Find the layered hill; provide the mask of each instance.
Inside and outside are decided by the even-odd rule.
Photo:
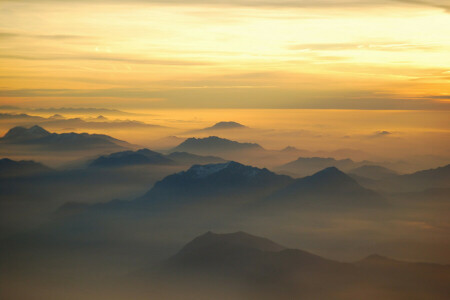
[[[188,152],[196,154],[209,155],[216,155],[222,153],[233,153],[245,151],[257,151],[264,150],[261,146],[255,143],[242,143],[222,138],[215,136],[211,136],[206,138],[189,138],[184,141],[180,144],[171,150],[171,152]]]
[[[21,127],[15,127],[11,129],[0,139],[0,143],[6,145],[18,145],[23,147],[27,146],[31,146],[50,151],[57,150],[71,151],[76,150],[82,150],[97,149],[101,148],[110,150],[115,149],[131,148],[133,146],[126,142],[113,138],[107,135],[99,134],[77,133],[52,133],[39,126],[36,125],[29,128]]]
[[[267,239],[240,232],[225,234],[217,234],[209,232],[192,240],[176,254],[165,261],[156,268],[144,270],[141,274],[144,278],[157,278],[179,287],[195,285],[197,295],[215,293],[201,284],[212,284],[219,289],[218,293],[229,293],[229,289],[239,287],[237,299],[255,297],[265,299],[358,299],[358,293],[362,289],[366,299],[377,299],[381,294],[386,299],[403,299],[426,296],[435,299],[445,299],[449,292],[450,266],[444,265],[404,262],[376,255],[372,255],[356,263],[343,263],[327,259],[302,250],[286,248]]]
[[[280,207],[286,209],[286,206],[301,209],[307,208],[349,210],[353,209],[383,207],[385,204],[383,197],[371,190],[365,188],[360,185],[352,178],[335,167],[330,167],[309,176],[295,180],[287,186],[275,192],[264,200],[264,205],[268,205],[275,208]]]

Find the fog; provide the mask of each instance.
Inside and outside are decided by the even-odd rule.
[[[145,299],[152,298],[175,299],[272,299],[304,297],[318,299],[419,299],[431,297],[444,300],[449,277],[450,252],[449,193],[449,167],[441,147],[435,154],[419,148],[402,160],[400,153],[385,155],[384,148],[409,147],[409,134],[398,139],[389,137],[360,137],[356,140],[335,147],[337,131],[321,128],[320,143],[311,142],[319,137],[286,134],[285,128],[268,129],[268,125],[259,127],[258,118],[266,115],[262,112],[243,121],[248,128],[204,132],[211,122],[200,112],[201,120],[171,120],[168,115],[157,112],[147,122],[158,123],[165,127],[153,129],[107,129],[100,131],[83,128],[67,130],[58,127],[48,128],[53,139],[12,139],[0,143],[1,156],[17,162],[16,169],[3,169],[0,178],[0,298],[5,299]],[[209,231],[216,233],[243,232],[272,240],[290,251],[270,253],[247,246],[237,249],[225,244],[218,249],[211,246],[207,252],[189,252],[188,259],[167,267],[167,261],[176,261],[185,246]],[[107,150],[77,134],[77,150],[59,134],[71,131],[110,134],[115,139]],[[207,140],[206,144],[181,145],[187,137],[205,138],[211,135],[219,136],[226,147],[213,145],[217,140]],[[50,167],[30,172],[19,160],[32,160]],[[373,253],[387,257],[387,261],[363,260]],[[5,132],[18,124],[10,120],[0,124]],[[305,260],[303,250],[319,257]],[[259,143],[262,147],[251,148],[246,143]],[[314,156],[334,158],[330,160],[310,159]],[[136,151],[144,147],[161,152]],[[131,115],[141,121],[149,116]],[[290,144],[299,148],[281,150]],[[216,264],[218,268],[204,268]],[[94,164],[100,158],[103,164]]]

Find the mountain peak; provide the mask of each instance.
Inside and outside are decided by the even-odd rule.
[[[210,127],[204,129],[206,130],[210,130],[225,129],[231,129],[242,128],[246,128],[246,126],[236,122],[232,121],[223,121],[219,122]]]
[[[349,171],[352,174],[362,177],[364,177],[376,180],[394,176],[398,174],[394,171],[389,169],[382,166],[374,165],[363,165],[361,166],[356,168]]]
[[[313,181],[327,182],[332,181],[336,183],[342,184],[343,183],[357,183],[352,178],[337,168],[333,166],[334,167],[329,167],[322,170],[310,176],[304,178],[308,178]]]
[[[347,176],[344,172],[340,171],[337,167],[331,166],[333,167],[328,167],[320,171],[315,174],[317,176],[323,174],[336,176],[340,176],[342,175]]]
[[[225,171],[232,175],[239,175],[245,178],[249,178],[250,179],[264,173],[268,173],[275,174],[266,169],[260,169],[255,167],[244,165],[240,163],[233,161],[228,161],[228,162],[216,164],[198,165],[193,166],[185,172],[181,172],[193,178],[197,178],[198,179],[207,177],[220,172]]]
[[[126,151],[117,152],[107,155],[103,155],[99,157],[90,163],[90,166],[99,167],[116,167],[136,165],[144,165],[148,164],[159,165],[168,165],[173,163],[172,160],[157,152],[145,148],[135,151],[128,150]]]
[[[267,195],[280,188],[285,186],[291,182],[293,178],[283,175],[278,175],[268,170],[245,165],[232,161],[224,163],[201,165],[195,165],[187,170],[170,175],[159,181],[141,198],[137,201],[149,205],[159,205],[162,207],[167,207],[171,205],[183,205],[187,203],[205,201],[210,205],[222,204],[226,202],[231,205],[241,205],[263,195]]]
[[[268,239],[256,236],[241,231],[230,233],[220,234],[209,231],[208,232],[194,239],[183,248],[180,252],[180,254],[187,254],[202,248],[216,248],[231,247],[253,249],[262,251],[277,252],[286,249],[286,248]]]
[[[311,175],[303,178],[297,179],[290,184],[285,188],[276,192],[268,198],[273,203],[278,203],[281,201],[287,201],[296,205],[301,204],[303,208],[308,206],[313,207],[327,207],[335,209],[343,209],[366,208],[379,207],[385,204],[382,197],[376,193],[361,186],[352,178],[335,167],[329,167]]]
[[[25,140],[30,139],[41,138],[52,134],[46,130],[38,125],[34,125],[33,127],[27,128],[19,126],[12,128],[4,135],[3,139],[6,140]]]
[[[196,137],[189,138],[184,141],[172,150],[174,152],[185,152],[205,154],[206,153],[215,155],[214,154],[218,152],[227,152],[245,150],[259,150],[263,149],[261,146],[255,143],[243,143],[222,138],[215,136],[211,136],[204,138],[194,138]]]
[[[230,165],[231,162],[227,162],[225,163],[215,164],[199,165],[195,165],[190,168],[187,172],[191,174],[193,177],[198,178],[203,178],[218,172],[226,168]]]
[[[288,146],[279,151],[284,152],[295,152],[300,151],[299,149],[293,146]]]
[[[13,177],[33,175],[46,172],[50,172],[52,170],[45,166],[40,163],[33,161],[27,161],[23,160],[19,161],[16,161],[6,158],[0,160],[0,178]]]

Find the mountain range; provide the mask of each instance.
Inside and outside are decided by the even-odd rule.
[[[392,193],[407,192],[420,192],[429,189],[435,189],[450,188],[450,164],[444,166],[432,169],[423,170],[408,174],[401,174],[399,175],[385,170],[373,172],[366,172],[363,176],[365,177],[351,175],[362,185],[368,188]],[[371,176],[372,174],[372,179],[367,179]],[[357,173],[361,174],[363,173],[359,172]]]
[[[260,169],[255,167],[247,166],[232,161],[219,164],[195,165],[187,170],[168,176],[155,184],[153,188],[141,198],[137,200],[140,204],[162,207],[176,207],[181,206],[185,207],[197,203],[204,203],[209,207],[213,206],[230,207],[241,206],[247,202],[255,200],[285,186],[293,180],[290,177],[276,174],[266,169]]]
[[[215,155],[218,153],[223,153],[264,150],[261,146],[255,143],[242,143],[226,139],[220,138],[216,136],[211,136],[206,138],[189,138],[184,141],[180,144],[171,150],[170,152],[188,152],[196,154],[209,155]]]
[[[0,120],[14,121],[15,124],[25,127],[29,127],[37,124],[42,127],[57,129],[71,128],[74,129],[91,129],[95,130],[112,129],[134,129],[157,128],[163,128],[163,126],[153,124],[149,124],[134,120],[111,120],[101,115],[94,118],[90,117],[91,118],[66,118],[60,114],[56,114],[47,118],[38,116],[34,116],[26,114],[10,114],[0,113]]]
[[[248,128],[248,127],[239,123],[232,121],[221,121],[209,127],[204,128],[195,130],[189,131],[191,133],[212,132],[216,131],[235,130],[239,130]]]
[[[20,161],[16,161],[9,159],[5,158],[0,160],[0,178],[6,178],[30,176],[51,172],[53,170],[42,164],[32,161],[26,161],[24,160]]]
[[[190,166],[196,164],[201,164],[222,163],[226,162],[224,159],[213,156],[205,156],[197,155],[186,152],[174,152],[167,155],[144,148],[134,151],[130,150],[112,153],[107,155],[103,155],[93,160],[89,164],[90,167],[117,167],[132,166],[155,165],[186,165]]]
[[[266,204],[270,203],[274,209],[293,207],[300,209],[312,208],[342,210],[351,210],[359,208],[372,208],[385,206],[385,202],[382,196],[375,192],[365,188],[360,185],[352,178],[335,167],[329,167],[314,174],[306,177],[295,180],[285,187],[277,191],[265,200]]]
[[[266,169],[261,169],[231,161],[226,163],[202,165],[195,165],[185,171],[170,175],[159,181],[143,196],[130,202],[120,202],[115,201],[101,205],[100,209],[115,208],[113,209],[132,208],[145,209],[151,211],[189,209],[197,207],[213,209],[217,209],[222,212],[229,210],[241,209],[241,213],[248,210],[257,212],[270,210],[275,211],[303,210],[320,208],[325,209],[344,210],[367,209],[382,207],[386,204],[383,197],[371,190],[362,187],[353,179],[344,173],[333,167],[321,171],[311,176],[299,179],[294,179],[288,176],[276,174]]]
[[[9,145],[34,146],[51,151],[58,151],[62,150],[71,151],[75,150],[98,149],[100,148],[109,150],[114,149],[132,148],[132,145],[120,140],[101,134],[75,133],[52,133],[39,126],[36,125],[29,128],[21,127],[15,127],[9,130],[0,140],[0,144]]]
[[[141,149],[136,151],[127,150],[129,151],[118,152],[106,155],[103,155],[92,161],[88,166],[95,167],[119,167],[123,166],[144,165],[170,165],[175,163],[174,161],[164,156],[163,154],[146,149]]]
[[[389,178],[398,175],[398,173],[394,171],[384,167],[376,165],[364,165],[359,167],[358,167],[349,171],[349,174],[358,176],[370,179],[377,180]]]
[[[207,232],[188,243],[176,254],[155,267],[142,270],[140,274],[142,279],[158,278],[170,284],[168,289],[183,286],[196,286],[197,295],[201,295],[203,288],[210,297],[211,291],[204,286],[197,286],[199,280],[219,287],[218,293],[222,296],[238,286],[238,299],[341,299],[358,298],[356,293],[360,292],[364,299],[379,299],[380,295],[385,299],[420,299],[425,295],[430,299],[446,299],[450,290],[448,283],[450,276],[450,265],[444,265],[404,262],[376,255],[372,255],[354,263],[344,263],[335,261],[301,250],[284,247],[267,239],[242,232],[219,234]]]
[[[335,167],[340,169],[346,171],[359,167],[363,163],[357,163],[350,159],[345,159],[337,160],[333,158],[315,157],[300,157],[293,161],[275,168],[276,171],[294,174],[298,177],[301,177],[313,174],[325,168],[331,167]]]

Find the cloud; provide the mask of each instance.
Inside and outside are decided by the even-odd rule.
[[[442,9],[449,13],[450,13],[450,5],[448,4],[446,4],[442,3],[446,0],[395,0],[395,1],[403,3],[410,4],[425,6],[433,7]]]
[[[49,40],[61,40],[82,39],[91,39],[94,37],[88,36],[79,35],[61,34],[48,35],[32,34],[23,33],[11,32],[0,32],[0,39],[22,38],[31,38]]]
[[[303,8],[316,8],[357,7],[391,6],[396,5],[412,5],[439,8],[444,10],[450,13],[450,5],[441,3],[445,0],[133,0],[125,2],[121,0],[98,0],[94,1],[90,0],[65,0],[64,2],[81,3],[79,2],[90,3],[140,3],[153,4],[176,5],[210,5],[231,6],[254,7],[270,7]],[[40,3],[47,2],[63,2],[59,0],[10,0],[10,2]]]
[[[392,42],[388,43],[326,43],[304,44],[298,44],[287,47],[292,50],[304,50],[325,51],[348,50],[365,50],[388,51],[418,50],[426,50],[439,49],[440,46],[428,44],[416,44],[404,42]]]
[[[279,108],[288,109],[292,108],[301,109],[335,109],[400,110],[420,110],[424,109],[435,110],[450,110],[450,103],[427,99],[404,99],[392,97],[388,95],[374,97],[376,93],[368,91],[357,91],[341,93],[337,91],[330,91],[328,96],[325,90],[316,92],[278,88],[274,87],[268,88],[252,88],[232,87],[228,88],[218,87],[207,87],[203,88],[180,88],[160,90],[152,90],[136,88],[84,89],[30,89],[0,90],[0,97],[14,98],[19,97],[25,98],[42,97],[68,98],[72,97],[83,98],[139,99],[145,100],[144,106],[154,108]]]
[[[450,95],[431,95],[427,97],[426,98],[441,100],[450,100]]]
[[[36,61],[65,61],[69,60],[74,61],[80,60],[93,61],[98,61],[121,62],[135,64],[167,65],[181,66],[194,65],[211,65],[211,62],[197,61],[182,60],[160,59],[133,58],[122,56],[116,56],[108,54],[103,55],[97,54],[62,55],[61,54],[43,55],[30,56],[28,55],[12,55],[2,54],[0,58],[7,59],[31,60]]]

